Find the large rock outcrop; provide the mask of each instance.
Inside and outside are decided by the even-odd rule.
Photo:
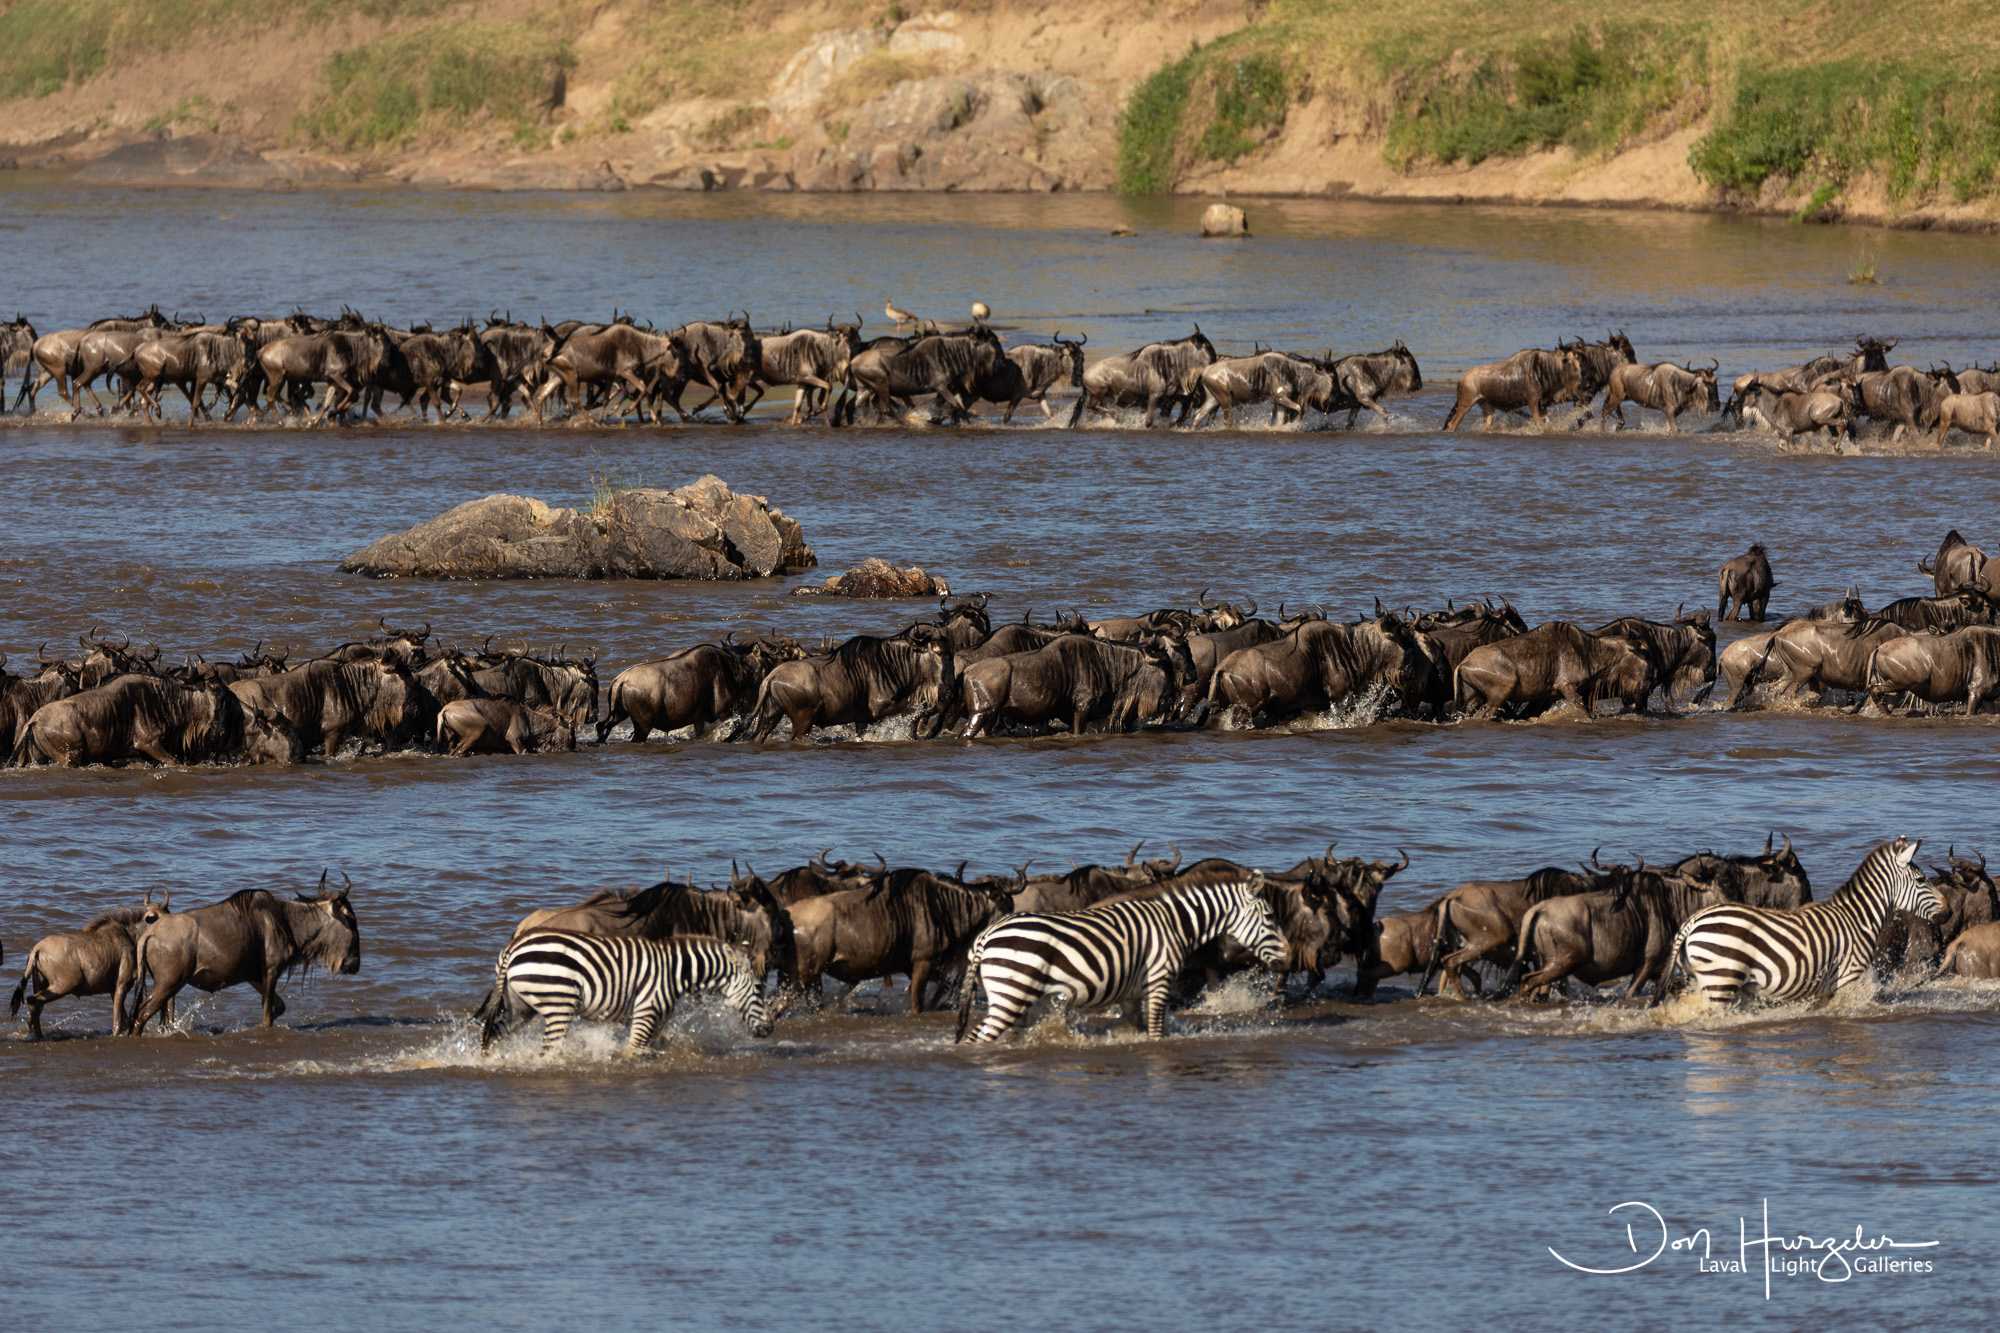
[[[597,515],[551,506],[536,498],[501,494],[470,501],[413,528],[383,538],[343,560],[340,570],[377,577],[464,578],[637,578],[731,580],[762,577],[818,564],[798,523],[771,507],[765,497],[732,493],[726,483],[711,475],[678,490],[633,489],[617,492]]]

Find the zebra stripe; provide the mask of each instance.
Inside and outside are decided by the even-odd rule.
[[[1251,950],[1266,967],[1282,968],[1289,954],[1268,907],[1258,895],[1265,881],[1256,871],[1248,881],[1183,887],[1154,899],[1106,903],[1080,912],[1012,915],[987,928],[971,946],[960,1000],[958,1038],[964,1040],[977,984],[985,985],[990,1007],[972,1041],[989,1043],[1014,1026],[1043,995],[1060,994],[1077,1010],[1097,1009],[1119,1002],[1140,1001],[1148,1036],[1163,1037],[1168,988],[1190,951],[1225,934]]]
[[[482,1012],[481,1052],[486,1051],[503,1032],[531,1013],[544,1017],[541,1055],[558,1045],[575,1019],[614,1020],[631,1017],[625,1053],[644,1051],[669,1016],[677,999],[694,991],[719,989],[758,1037],[768,1036],[772,1026],[764,1005],[761,984],[746,953],[724,941],[706,936],[681,936],[659,941],[558,931],[534,931],[511,942],[496,961],[494,994]]]
[[[1677,936],[1673,954],[1694,985],[1709,1001],[1724,1005],[1753,994],[1769,1001],[1785,1002],[1827,995],[1862,978],[1869,970],[1879,932],[1893,910],[1901,909],[1932,920],[1945,910],[1940,896],[1912,863],[1920,843],[1900,838],[1871,850],[1846,886],[1827,899],[1791,909],[1768,909],[1739,904],[1721,904],[1701,910],[1688,919]]]

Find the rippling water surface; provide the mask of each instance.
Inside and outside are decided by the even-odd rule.
[[[1349,715],[1283,731],[925,743],[617,744],[538,759],[361,758],[293,770],[0,772],[0,934],[12,965],[36,937],[162,885],[190,904],[252,886],[307,887],[325,865],[352,875],[365,952],[359,977],[291,981],[286,1027],[263,1033],[247,989],[190,1004],[178,1033],[113,1044],[101,999],[51,1008],[52,1042],[0,1041],[0,1189],[16,1225],[0,1267],[0,1309],[174,1327],[291,1322],[325,1327],[849,1325],[1393,1328],[1412,1323],[1992,1327],[1997,992],[1970,982],[1763,1016],[1453,1005],[1386,988],[1384,1004],[1349,1004],[1344,979],[1280,1016],[1246,988],[1210,998],[1159,1043],[1045,1024],[1017,1045],[972,1055],[873,987],[761,1044],[700,1010],[679,1020],[667,1055],[626,1065],[601,1031],[552,1064],[473,1058],[463,1025],[510,925],[531,907],[683,872],[719,881],[735,857],[772,872],[821,850],[938,866],[1118,859],[1138,840],[1280,865],[1321,848],[1413,858],[1383,906],[1406,909],[1463,880],[1611,853],[1655,859],[1791,834],[1823,893],[1883,836],[1994,850],[1995,721],[1700,711],[1659,718],[1439,727]],[[326,646],[389,622],[600,653],[604,673],[736,627],[837,635],[898,625],[922,608],[793,600],[788,585],[378,583],[333,572],[343,554],[468,498],[503,490],[580,503],[594,471],[671,486],[711,471],[797,516],[830,572],[880,554],[992,593],[995,617],[1184,604],[1200,588],[1334,610],[1504,594],[1533,622],[1705,605],[1718,563],[1757,539],[1771,548],[1781,613],[1858,585],[1871,603],[1928,589],[1913,565],[1953,525],[1991,546],[2000,462],[1968,451],[1794,455],[1751,435],[1436,430],[1448,401],[1434,388],[1363,431],[910,430],[413,428],[192,430],[30,420],[0,431],[0,649],[16,660],[102,624],[179,654]],[[395,318],[638,311],[666,323],[746,306],[761,323],[897,304],[950,319],[976,296],[1022,331],[1086,330],[1094,355],[1201,325],[1221,343],[1356,349],[1406,339],[1434,383],[1522,346],[1622,326],[1646,357],[1717,356],[1726,375],[1794,362],[1865,331],[1903,337],[1897,359],[1991,360],[1992,240],[1902,233],[1876,236],[1671,215],[1261,204],[1248,244],[1188,240],[1194,208],[1099,199],[105,195],[23,183],[0,188],[0,228],[15,264],[12,301],[45,331],[151,302],[208,312],[354,306]],[[1636,1262],[1656,1235],[1604,1211],[1640,1199],[1729,1258],[1768,1198],[1773,1229],[1938,1240],[1934,1272],[1820,1280],[1702,1273],[1683,1251],[1619,1278],[1569,1272]],[[1882,288],[1846,287],[1845,260],[1862,243],[1881,254]]]

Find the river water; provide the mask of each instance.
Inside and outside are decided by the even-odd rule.
[[[769,873],[819,852],[974,869],[1118,859],[1137,841],[1283,866],[1337,838],[1343,854],[1412,856],[1382,908],[1408,909],[1457,883],[1605,853],[1653,860],[1790,833],[1823,894],[1885,836],[1994,850],[1995,721],[1697,710],[1674,717],[1443,727],[1343,715],[1280,731],[937,743],[611,744],[553,758],[354,758],[290,770],[0,772],[0,933],[12,967],[35,938],[162,886],[190,905],[253,886],[308,888],[326,865],[353,877],[365,957],[358,977],[290,982],[285,1025],[264,1033],[247,989],[185,1005],[181,1031],[112,1043],[105,1000],[57,1004],[49,1043],[0,1040],[0,1191],[16,1224],[0,1266],[0,1307],[20,1316],[154,1325],[765,1327],[780,1321],[957,1327],[1386,1328],[1439,1319],[1696,1327],[1992,1327],[1998,989],[1960,981],[1777,1014],[1459,1005],[1386,986],[1379,1004],[1350,1004],[1344,971],[1314,1001],[1275,1013],[1245,988],[1210,997],[1154,1044],[1086,1022],[974,1054],[873,986],[761,1043],[701,1008],[678,1020],[667,1054],[629,1065],[598,1029],[553,1063],[473,1056],[464,1024],[511,924],[530,908],[681,873],[719,882],[735,857]],[[925,564],[1006,616],[1182,605],[1201,588],[1334,610],[1505,594],[1530,620],[1669,614],[1713,597],[1715,566],[1757,539],[1772,551],[1780,613],[1858,585],[1870,604],[1929,588],[1913,566],[1951,525],[1992,545],[2000,461],[1965,450],[1792,454],[1755,435],[1437,430],[1449,400],[1435,387],[1364,431],[916,430],[371,428],[317,431],[12,422],[0,435],[0,649],[18,660],[100,624],[180,653],[324,647],[389,623],[600,653],[604,672],[740,627],[811,636],[895,627],[921,608],[790,599],[787,585],[378,583],[333,572],[347,552],[468,498],[503,490],[580,503],[595,473],[668,486],[713,472],[797,516],[830,573],[872,555]],[[1218,343],[1368,349],[1404,338],[1434,384],[1519,347],[1622,326],[1646,358],[1716,356],[1725,374],[1792,363],[1865,332],[1904,338],[1896,360],[1990,360],[1993,241],[1651,214],[1264,203],[1249,243],[1191,240],[1196,205],[1098,199],[110,194],[0,176],[12,301],[45,331],[151,303],[209,313],[353,306],[392,318],[638,312],[665,323],[746,306],[761,323],[897,305],[949,319],[983,298],[1004,326],[1088,331],[1093,355],[1201,325]],[[1577,1274],[1645,1259],[1661,1227],[1626,1201],[1651,1204],[1676,1240],[1707,1228],[1714,1263],[1739,1259],[1739,1226],[1920,1241],[1932,1272],[1819,1277],[1708,1272],[1683,1248],[1621,1277]],[[1846,286],[1847,259],[1877,251],[1883,286]]]

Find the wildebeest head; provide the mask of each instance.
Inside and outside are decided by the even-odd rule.
[[[325,967],[329,974],[353,975],[361,969],[361,944],[357,921],[349,900],[351,882],[343,872],[343,887],[329,891],[326,887],[327,874],[323,871],[319,886],[313,894],[296,894],[296,902],[317,910],[304,914],[304,921],[295,911],[292,922],[297,951],[296,960],[300,965]]]
[[[1072,340],[1064,340],[1058,329],[1051,339],[1051,345],[1059,349],[1066,354],[1069,365],[1069,380],[1072,385],[1080,387],[1083,382],[1084,361],[1083,348],[1087,342],[1087,333]]]

